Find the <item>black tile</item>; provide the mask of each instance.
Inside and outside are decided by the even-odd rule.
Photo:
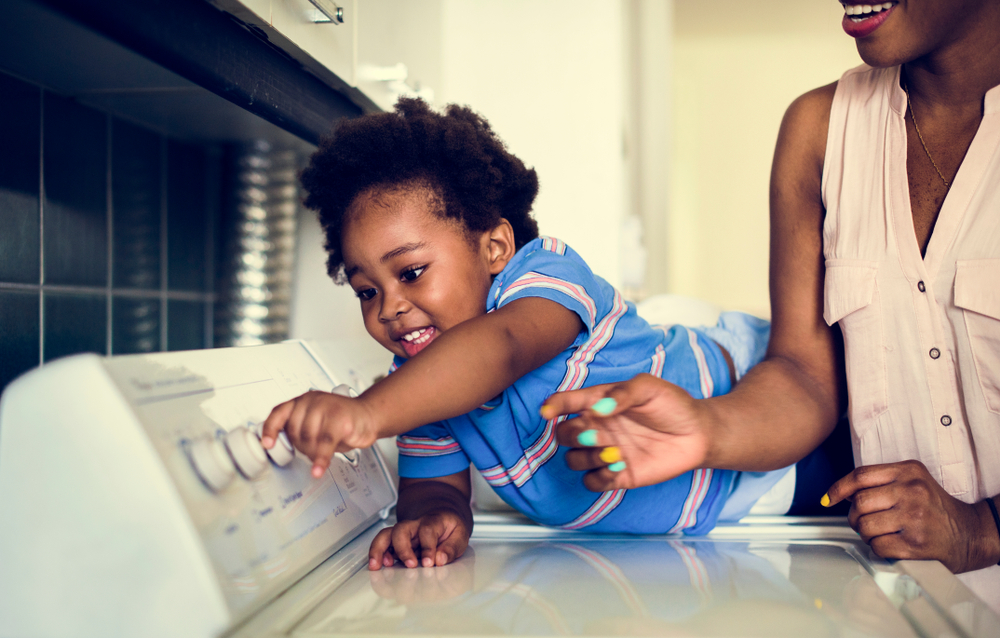
[[[44,97],[44,239],[45,281],[50,284],[105,286],[107,281],[107,119],[105,115],[69,100],[46,93]]]
[[[0,366],[0,390],[21,373],[39,364],[39,293],[0,290]]]
[[[206,348],[212,345],[206,341],[206,319],[207,303],[182,300],[169,300],[168,305],[168,350],[172,351],[198,349]]]
[[[44,360],[48,361],[64,356],[84,352],[106,354],[107,312],[106,297],[102,295],[90,295],[46,292],[44,306]]]
[[[156,299],[114,297],[112,301],[112,354],[125,354],[155,352],[160,350],[160,301]]]
[[[161,279],[161,136],[147,130],[119,120],[112,120],[112,195],[113,225],[113,284],[115,288],[159,289]]]
[[[0,73],[0,281],[23,283],[40,283],[40,229],[38,200],[40,173],[40,112],[41,90]]]
[[[209,159],[205,148],[171,141],[168,146],[168,289],[172,291],[184,291],[207,292],[211,290],[210,273],[206,250],[210,239],[209,234],[211,209],[208,205],[207,198],[210,191],[208,183]]]

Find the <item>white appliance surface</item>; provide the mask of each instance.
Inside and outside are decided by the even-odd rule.
[[[58,360],[13,382],[0,402],[0,636],[150,636],[230,637],[588,635],[621,636],[998,636],[1000,619],[939,563],[878,559],[841,518],[752,517],[719,527],[706,537],[596,535],[543,528],[514,513],[479,513],[468,553],[451,565],[435,568],[367,570],[367,550],[395,499],[394,480],[377,448],[338,458],[328,475],[314,482],[305,458],[262,458],[255,432],[274,404],[313,388],[329,390],[345,382],[362,391],[385,369],[381,356],[358,344],[288,342],[271,346],[102,358],[87,355]]]

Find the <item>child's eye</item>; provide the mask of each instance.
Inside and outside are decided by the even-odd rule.
[[[363,289],[356,292],[356,296],[363,301],[371,300],[375,295],[377,291],[373,288],[369,288],[367,289]]]
[[[416,267],[405,270],[401,273],[400,277],[402,281],[410,282],[416,280],[425,270],[426,266],[419,266],[421,267]]]

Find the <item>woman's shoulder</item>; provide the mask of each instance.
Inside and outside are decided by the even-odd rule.
[[[819,125],[824,125],[828,123],[830,111],[840,81],[836,81],[827,85],[813,89],[801,95],[792,102],[786,111],[782,126],[788,126],[798,129],[804,129],[808,131],[815,131]],[[827,126],[822,126],[824,132]]]

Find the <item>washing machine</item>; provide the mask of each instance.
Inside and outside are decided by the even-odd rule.
[[[445,567],[367,569],[367,548],[377,531],[392,524],[396,482],[394,464],[379,446],[338,455],[322,479],[312,479],[309,462],[283,441],[268,453],[259,445],[259,427],[274,405],[311,389],[342,392],[362,391],[387,369],[384,355],[358,343],[295,341],[265,346],[108,357],[79,355],[55,361],[12,382],[0,402],[0,636],[344,637],[349,636],[1000,636],[999,618],[937,561],[887,561],[874,556],[843,519],[751,516],[701,537],[600,535],[549,529],[478,499],[473,537],[465,556]]]

